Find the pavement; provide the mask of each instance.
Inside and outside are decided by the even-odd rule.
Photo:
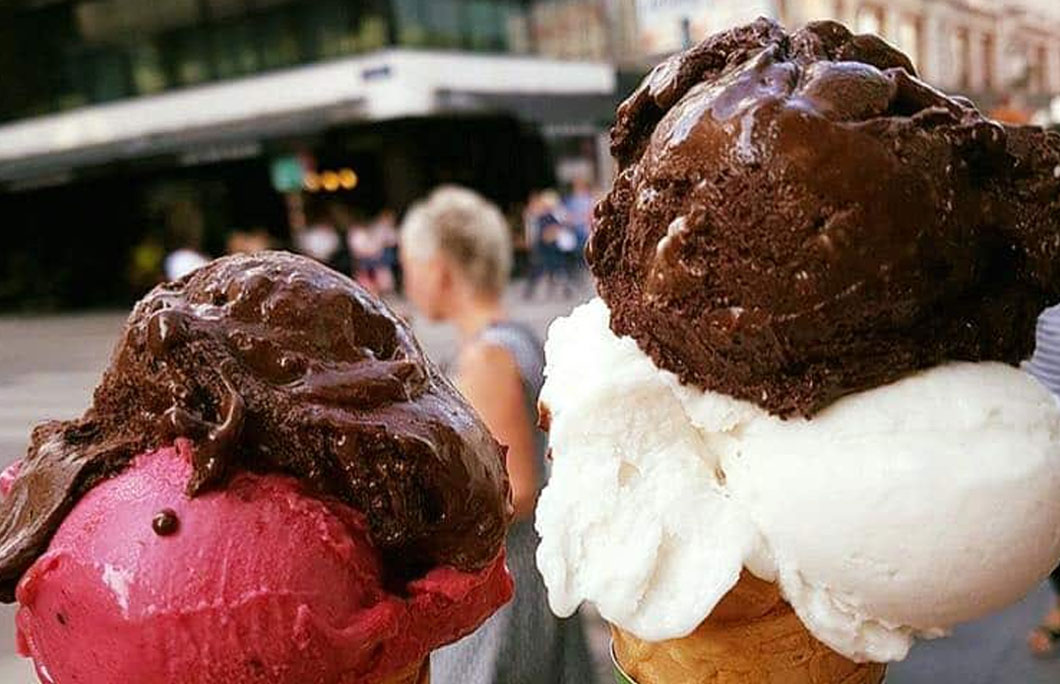
[[[124,321],[124,312],[0,318],[0,467],[23,455],[31,426],[47,418],[72,418],[84,410]],[[1053,595],[1045,583],[1019,603],[992,617],[959,627],[951,638],[918,644],[907,660],[889,668],[887,684],[1033,684],[1060,683],[1060,659],[1039,660],[1029,656],[1024,641],[1025,633],[1044,614]],[[0,684],[29,684],[36,681],[27,662],[14,656],[13,610],[0,605]],[[510,311],[543,335],[549,321],[569,310],[577,301],[590,296],[586,285],[571,299],[542,299],[527,303],[510,293]],[[414,328],[428,354],[443,366],[451,364],[456,350],[456,336],[450,328],[413,318]],[[607,637],[599,622],[589,617],[591,639],[601,667],[605,672]],[[394,306],[404,313],[409,308],[400,300]]]

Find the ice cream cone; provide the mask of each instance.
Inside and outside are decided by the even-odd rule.
[[[834,652],[810,634],[788,604],[782,600],[775,586],[744,573],[740,581],[700,626],[688,637],[660,642],[646,642],[612,625],[614,656],[618,665],[633,684],[879,684],[883,679],[886,667],[877,663],[855,663]]]
[[[382,682],[382,684],[429,684],[430,680],[430,676],[429,657],[418,663],[414,663],[403,669]]]

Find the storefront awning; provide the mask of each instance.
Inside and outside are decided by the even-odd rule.
[[[610,104],[615,92],[615,69],[609,64],[553,60],[544,58],[401,50],[387,51],[81,109],[0,126],[0,183],[29,183],[82,167],[163,154],[194,154],[195,149],[223,150],[229,146],[251,145],[273,137],[315,132],[353,121],[372,121],[456,111],[506,111],[536,123],[563,123],[581,117],[598,118]]]

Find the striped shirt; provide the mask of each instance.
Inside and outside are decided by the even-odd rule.
[[[1024,366],[1025,370],[1032,374],[1055,395],[1060,396],[1060,304],[1045,310],[1040,316],[1037,322],[1036,337],[1036,346],[1032,357]]]

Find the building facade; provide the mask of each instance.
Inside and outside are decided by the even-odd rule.
[[[207,250],[218,254],[232,230],[264,227],[283,245],[317,203],[339,202],[356,214],[402,208],[440,182],[458,182],[478,188],[515,214],[529,190],[590,175],[605,184],[610,173],[605,134],[617,102],[662,57],[723,29],[764,14],[792,27],[821,17],[837,19],[859,31],[879,33],[908,52],[927,81],[949,91],[965,93],[987,108],[1011,97],[1038,109],[1060,90],[1060,2],[1044,0],[0,0],[0,215],[11,228],[0,256],[0,308],[127,301],[131,291],[114,275],[127,269],[135,246],[147,240],[165,242],[175,222],[201,227]],[[310,183],[340,171],[357,183]]]
[[[651,61],[721,29],[767,15],[788,26],[797,26],[816,19],[837,19],[858,32],[881,34],[911,57],[924,79],[945,90],[964,93],[989,106],[1004,97],[1019,96],[1039,106],[1060,91],[1060,2],[1049,0],[636,0],[637,42],[640,60]]]
[[[610,2],[601,0],[154,0],[16,0],[0,4],[0,69],[6,76],[0,83],[0,122],[221,81],[388,48],[422,49],[493,54],[540,55],[559,58],[605,60],[611,55],[608,18]]]
[[[370,216],[385,207],[399,211],[439,183],[456,182],[475,187],[514,213],[532,189],[562,182],[564,173],[598,173],[599,142],[613,111],[616,95],[610,2],[594,0],[9,0],[0,3],[0,213],[12,230],[0,255],[0,307],[126,302],[132,293],[121,277],[140,243],[168,244],[173,233],[197,233],[204,250],[218,255],[232,231],[264,229],[285,245],[319,204],[341,204],[345,214]],[[342,170],[345,183],[319,183]]]

